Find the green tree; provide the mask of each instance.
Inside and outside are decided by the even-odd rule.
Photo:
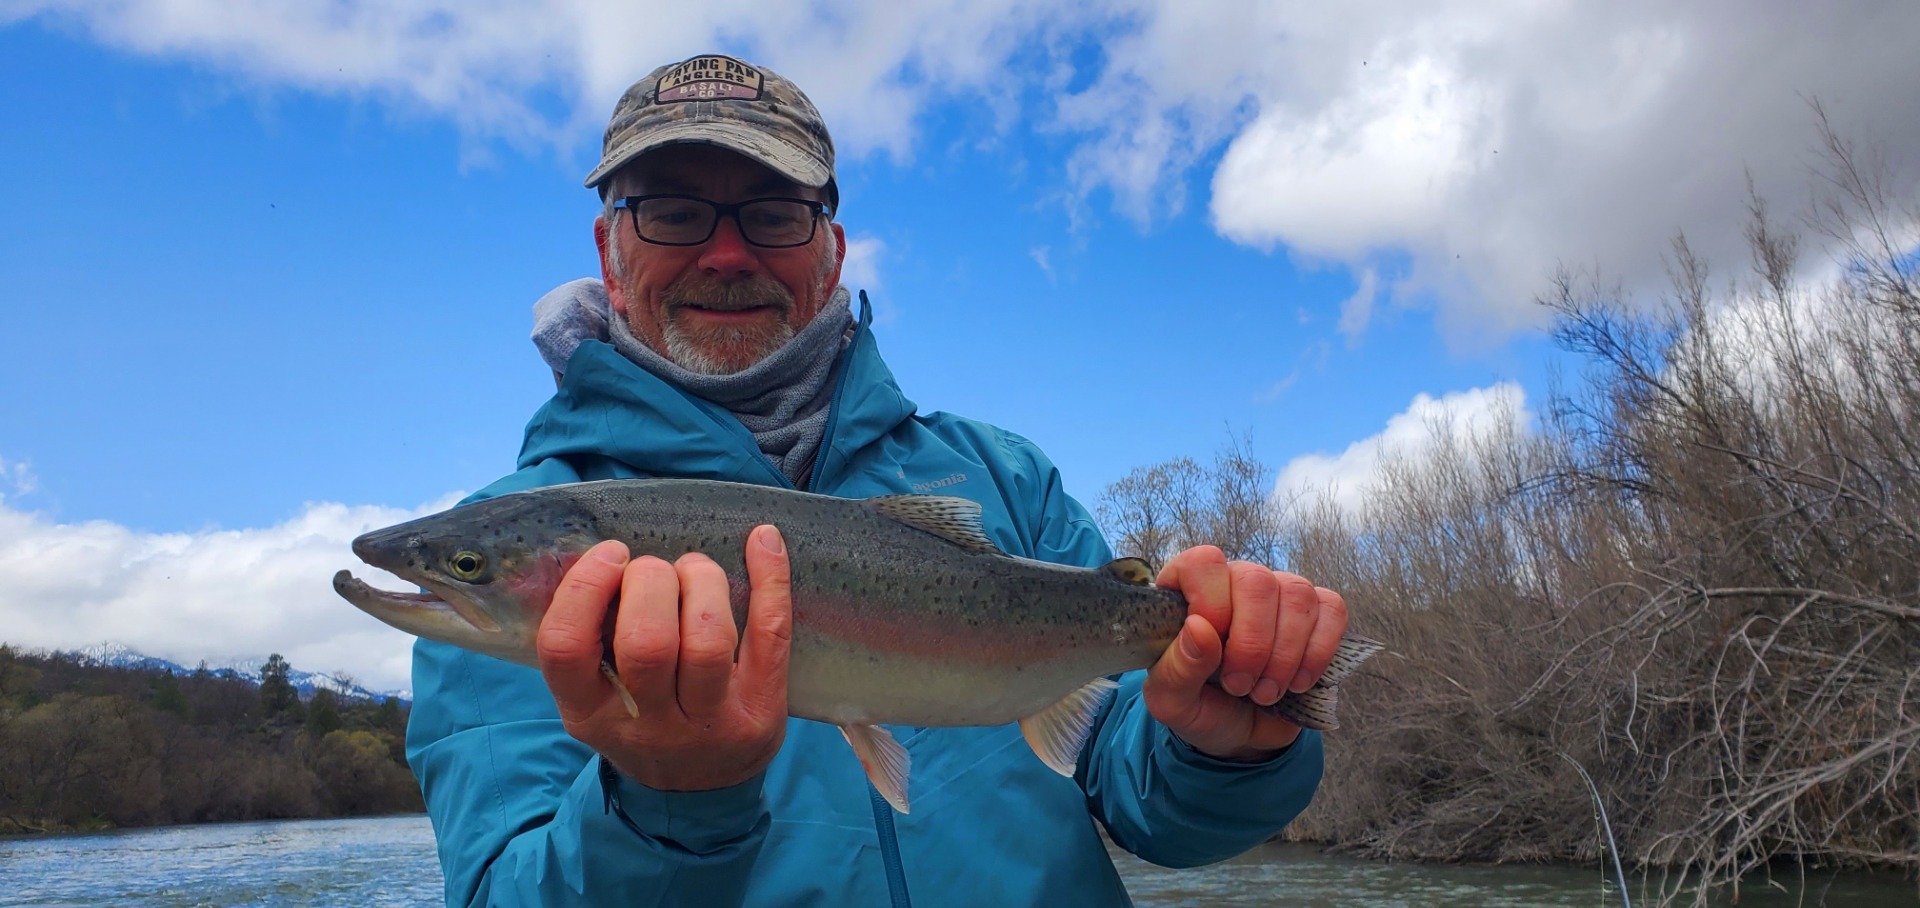
[[[317,739],[341,728],[343,723],[338,706],[338,698],[331,690],[321,689],[316,691],[307,705],[305,726],[308,733]]]
[[[171,671],[166,671],[155,677],[152,683],[152,705],[157,709],[184,718],[189,715],[189,705],[178,680]]]
[[[280,654],[273,652],[263,668],[260,694],[267,716],[272,718],[294,710],[299,704],[298,693],[289,680],[290,666]]]
[[[375,724],[380,729],[397,734],[405,734],[406,717],[397,698],[387,697],[382,702],[375,714]]]

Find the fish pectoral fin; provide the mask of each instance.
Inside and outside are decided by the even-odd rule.
[[[885,729],[871,725],[841,725],[840,729],[857,756],[870,781],[888,803],[903,815],[910,811],[907,793],[910,765],[910,754]]]
[[[600,664],[600,669],[604,677],[611,683],[628,715],[633,718],[639,718],[639,709],[627,687],[623,682],[615,666],[610,661],[603,659]]]
[[[968,550],[983,553],[1001,553],[1001,549],[987,536],[981,523],[981,506],[976,502],[960,497],[904,494],[865,499],[865,503],[888,517],[939,537]]]
[[[1290,691],[1274,704],[1261,709],[1303,728],[1319,731],[1329,731],[1339,728],[1336,712],[1339,699],[1339,688],[1335,686],[1324,687],[1317,685],[1304,692],[1296,693]]]
[[[1063,776],[1072,777],[1098,711],[1112,691],[1118,687],[1116,682],[1102,676],[1074,691],[1044,711],[1019,721],[1023,735],[1033,750],[1047,766]]]
[[[1115,559],[1103,565],[1102,570],[1130,584],[1143,586],[1151,585],[1153,578],[1152,572],[1147,562],[1141,558],[1129,556]]]

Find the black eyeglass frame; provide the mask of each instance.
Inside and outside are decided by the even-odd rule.
[[[650,244],[673,247],[687,247],[701,245],[711,240],[723,217],[733,217],[743,240],[749,245],[759,248],[793,248],[806,245],[816,237],[819,222],[823,217],[831,221],[832,211],[826,203],[815,200],[786,197],[760,197],[737,203],[722,203],[694,195],[667,193],[623,197],[615,201],[614,209],[627,211],[637,239]],[[707,234],[697,241],[667,242],[651,239],[642,234],[636,206],[644,202],[658,199],[671,199],[704,203],[716,212]],[[740,217],[741,210],[748,206],[765,202],[782,202],[798,204],[810,208],[809,231],[806,237],[798,242],[779,244],[765,244],[753,240]]]

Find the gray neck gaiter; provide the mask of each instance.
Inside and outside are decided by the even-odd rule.
[[[625,319],[612,312],[600,281],[575,281],[556,289],[536,305],[535,343],[558,373],[575,346],[589,337],[608,341],[627,358],[668,383],[730,411],[753,436],[759,448],[795,486],[804,487],[824,436],[836,364],[851,335],[850,291],[838,287],[818,316],[772,355],[742,371],[724,375],[697,374],[674,364],[633,336]]]

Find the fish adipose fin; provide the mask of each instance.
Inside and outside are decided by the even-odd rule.
[[[1029,745],[1045,764],[1061,775],[1069,777],[1073,775],[1098,711],[1112,691],[1118,687],[1117,682],[1104,678],[1098,678],[1073,692],[1043,712],[1020,720],[1019,724]]]
[[[983,553],[1001,553],[1001,549],[986,535],[981,522],[981,506],[976,502],[960,497],[904,494],[865,499],[867,504],[891,518],[942,538],[968,550]]]
[[[1138,557],[1122,557],[1109,562],[1102,567],[1104,571],[1130,584],[1146,586],[1152,584],[1153,574],[1147,562]]]
[[[1303,728],[1325,731],[1339,728],[1336,712],[1339,700],[1339,684],[1354,672],[1361,663],[1384,648],[1383,644],[1368,638],[1350,635],[1343,639],[1327,669],[1311,688],[1301,693],[1288,692],[1277,702],[1265,710]]]
[[[885,729],[871,725],[844,725],[839,728],[858,757],[862,766],[871,782],[889,804],[902,814],[910,812],[907,793],[910,763],[910,755]]]

